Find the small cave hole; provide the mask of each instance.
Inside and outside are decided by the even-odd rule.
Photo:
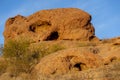
[[[58,32],[54,31],[56,32],[53,32],[49,35],[51,36],[48,36],[46,40],[48,41],[49,40],[57,40],[59,36]]]
[[[35,27],[31,25],[29,28],[29,31],[35,32]]]
[[[74,66],[74,68],[78,69],[80,71],[84,70],[84,69],[86,65],[83,63],[76,63]]]
[[[40,40],[37,41],[40,42]]]
[[[89,36],[89,41],[91,41],[94,37],[95,39],[95,36],[91,36],[90,38]]]
[[[105,62],[107,63],[104,63],[104,65],[109,65],[109,62]]]
[[[118,59],[116,58],[118,57],[112,57],[110,60],[110,62],[112,62]]]
[[[80,65],[80,63],[78,63],[74,65],[74,67],[79,69],[80,70],[81,70]]]

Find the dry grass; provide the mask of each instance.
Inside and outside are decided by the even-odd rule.
[[[40,43],[40,44],[36,46],[32,45],[30,48],[31,51],[37,53],[39,53],[39,59],[43,58],[43,57],[55,52],[59,51],[60,50],[64,49],[66,48],[62,46],[57,44],[53,44],[51,45],[43,43]]]
[[[92,42],[82,42],[78,44],[78,47],[86,47],[93,46],[97,46],[97,44]]]
[[[7,67],[8,65],[6,61],[2,60],[0,60],[0,75],[1,75],[6,72]]]

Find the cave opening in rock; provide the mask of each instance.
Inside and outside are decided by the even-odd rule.
[[[80,63],[76,63],[74,66],[74,68],[78,68],[76,69],[81,70]]]
[[[48,41],[49,40],[57,40],[59,36],[59,35],[57,31],[55,31],[51,33],[50,36],[48,36],[46,40]]]
[[[80,71],[82,71],[85,67],[86,65],[83,63],[76,63],[74,66],[74,68],[76,68]]]
[[[35,32],[35,28],[32,24],[29,28],[29,31]]]

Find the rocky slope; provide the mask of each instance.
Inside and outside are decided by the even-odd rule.
[[[42,54],[50,53],[41,58],[34,67],[30,75],[25,74],[25,75],[22,74],[17,77],[10,77],[8,72],[5,73],[0,76],[0,80],[29,80],[120,80],[120,50],[120,37],[110,39],[100,40],[95,36],[95,31],[93,26],[91,22],[91,16],[87,13],[79,9],[73,8],[61,8],[63,9],[59,9],[43,10],[38,12],[27,17],[25,17],[18,15],[12,18],[9,18],[6,23],[4,33],[5,43],[7,46],[7,42],[11,39],[17,39],[20,37],[29,38],[29,39],[31,43],[30,48],[33,47],[37,50],[44,49],[44,53]],[[43,53],[38,53],[41,54]]]

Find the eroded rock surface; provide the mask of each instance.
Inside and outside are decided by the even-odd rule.
[[[87,13],[79,9],[73,8],[64,8],[60,9],[56,9],[46,10],[42,10],[27,17],[24,17],[20,15],[18,15],[12,18],[9,18],[6,23],[4,32],[5,42],[9,39],[12,39],[17,37],[21,35],[22,36],[31,38],[34,42],[44,41],[51,40],[78,40],[89,41],[94,39],[98,39],[95,36],[95,32],[94,28],[91,23],[91,16]]]
[[[103,59],[99,56],[96,54],[92,53],[89,49],[81,48],[72,48],[74,49],[69,49],[60,51],[56,53],[54,53],[45,57],[42,59],[40,61],[36,67],[35,66],[35,71],[39,74],[49,75],[52,74],[63,74],[67,73],[71,71],[81,71],[86,70],[92,68],[96,68],[103,64]]]

